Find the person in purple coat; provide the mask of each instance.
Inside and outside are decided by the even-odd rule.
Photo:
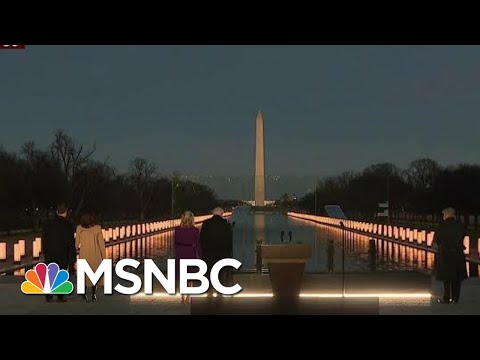
[[[182,214],[180,227],[175,228],[174,235],[176,267],[176,273],[177,283],[179,280],[179,260],[184,259],[201,259],[201,250],[199,240],[199,231],[195,226],[195,222],[194,213],[187,211]],[[190,297],[182,295],[182,304],[186,304]]]

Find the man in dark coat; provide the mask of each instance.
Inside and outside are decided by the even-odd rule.
[[[208,272],[210,272],[211,268],[219,261],[226,258],[232,258],[233,254],[233,237],[232,228],[228,221],[222,217],[224,212],[220,207],[213,210],[213,217],[205,221],[202,226],[200,234],[200,243],[202,252],[202,256],[208,267]],[[232,286],[232,268],[224,268],[220,273],[219,279],[223,286]]]
[[[444,220],[440,225],[434,236],[434,242],[438,250],[436,258],[436,279],[444,282],[444,293],[443,298],[438,302],[447,303],[451,302],[455,303],[459,303],[461,283],[467,277],[466,262],[465,258],[463,241],[465,236],[465,228],[463,224],[455,220],[455,210],[452,208],[448,208],[442,211]]]
[[[71,222],[67,220],[68,210],[64,204],[58,206],[55,218],[46,223],[44,227],[42,239],[43,245],[44,259],[47,266],[51,263],[55,263],[58,264],[59,268],[65,270],[69,269],[71,274],[73,269],[68,268],[73,266],[72,258],[74,259],[76,251],[75,247],[74,226]],[[58,295],[58,301],[62,303],[66,301],[63,295]],[[48,303],[52,300],[53,295],[47,295],[46,299]]]

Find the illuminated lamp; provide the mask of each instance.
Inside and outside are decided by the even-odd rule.
[[[467,255],[471,254],[470,253],[470,238],[469,236],[465,236],[463,242],[465,248],[464,253]]]
[[[18,244],[14,244],[14,262],[16,263],[20,263],[21,261],[21,252],[20,245]]]
[[[5,242],[1,242],[3,243],[0,243],[0,261],[6,261],[7,255],[7,244]]]
[[[20,251],[20,255],[21,257],[25,256],[26,251],[25,250],[25,240],[19,240],[18,242]]]
[[[33,242],[33,257],[34,259],[38,259],[40,256],[40,238],[36,238]]]

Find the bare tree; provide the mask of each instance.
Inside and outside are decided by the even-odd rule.
[[[86,149],[83,144],[77,145],[73,139],[62,130],[57,130],[54,136],[54,139],[49,148],[51,157],[60,167],[69,189],[68,200],[70,203],[74,195],[79,190],[83,193],[83,189],[78,189],[79,184],[77,180],[77,175],[89,162],[96,149],[95,143],[91,149]]]
[[[83,207],[85,203],[86,198],[89,197],[96,187],[100,186],[100,184],[107,182],[111,182],[115,175],[115,171],[108,165],[107,161],[101,162],[91,160],[77,173],[78,179],[77,184],[79,184],[78,189],[80,190],[78,193],[78,199],[76,208],[75,213],[78,214]]]
[[[424,190],[428,189],[432,187],[435,179],[438,175],[441,169],[438,163],[433,160],[429,159],[420,159],[412,162],[408,168],[405,173],[408,183],[412,186],[417,190]]]
[[[62,130],[57,130],[54,136],[54,139],[50,146],[50,152],[52,157],[61,167],[67,181],[70,183],[74,182],[76,173],[85,165],[87,164],[89,160],[96,150],[95,143],[91,149],[85,149],[83,144],[78,146],[73,139]]]
[[[22,145],[20,152],[28,162],[30,164],[34,163],[39,154],[39,150],[36,148],[36,144],[32,141],[29,141]]]
[[[139,214],[140,220],[144,220],[146,211],[154,194],[154,184],[157,173],[157,168],[155,164],[142,158],[136,158],[131,162],[129,172],[129,179],[138,196]]]

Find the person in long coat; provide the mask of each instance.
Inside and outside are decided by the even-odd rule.
[[[44,260],[47,265],[55,263],[63,270],[69,270],[71,274],[73,270],[68,267],[74,265],[70,263],[70,259],[75,256],[75,248],[74,225],[67,219],[68,213],[68,209],[63,203],[57,206],[55,218],[47,222],[44,227],[42,236]],[[65,302],[66,300],[63,295],[58,295],[58,302]],[[49,302],[53,299],[53,295],[46,295],[46,301]]]
[[[215,208],[213,211],[213,216],[203,223],[200,234],[200,243],[202,252],[202,256],[208,267],[208,272],[210,273],[212,267],[220,260],[233,257],[233,232],[230,224],[227,220],[223,218],[224,211],[220,208]],[[221,284],[227,287],[231,286],[233,281],[233,275],[232,268],[227,267],[227,268],[222,269],[219,275]],[[209,293],[213,290],[210,288]]]
[[[176,276],[177,284],[180,279],[180,274],[179,270],[180,260],[185,259],[201,259],[201,252],[199,240],[199,235],[200,231],[195,227],[195,218],[193,212],[187,211],[182,214],[180,226],[175,229],[174,234],[175,252]],[[189,300],[189,296],[182,296],[182,303],[186,305]],[[191,272],[195,270],[187,270]]]
[[[84,213],[80,219],[80,224],[77,228],[76,239],[76,244],[79,249],[79,259],[83,259],[87,261],[90,267],[94,271],[96,271],[106,257],[106,249],[101,227],[95,223],[95,215],[92,213]],[[86,286],[91,288],[92,297],[92,301],[97,301],[97,287],[103,285],[103,276],[96,285],[92,283],[90,279],[86,276]],[[90,301],[88,300],[87,292],[83,297],[86,302]]]
[[[436,279],[443,282],[444,286],[444,291],[443,298],[438,302],[443,303],[458,303],[460,298],[461,282],[467,278],[466,261],[464,253],[465,248],[463,242],[465,235],[465,228],[463,224],[455,220],[455,210],[452,208],[447,208],[442,211],[444,219],[435,233],[433,242],[438,250],[436,258]]]

